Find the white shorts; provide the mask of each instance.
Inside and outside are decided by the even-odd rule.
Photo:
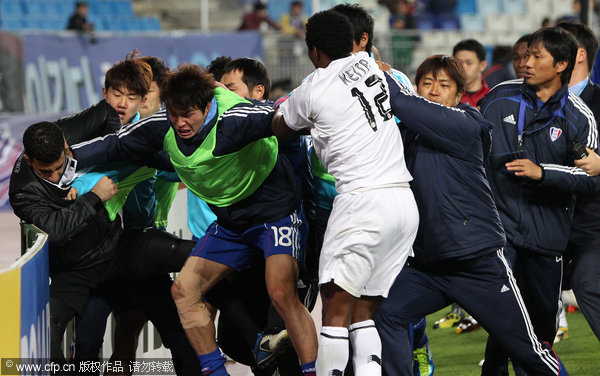
[[[408,256],[412,255],[412,246],[417,233],[419,216],[414,196],[410,188],[400,187],[384,187],[367,190],[359,190],[337,195],[334,200],[333,207],[327,226],[319,262],[319,284],[327,283],[331,281],[355,297],[366,296],[381,296],[386,297],[396,277],[404,265]]]

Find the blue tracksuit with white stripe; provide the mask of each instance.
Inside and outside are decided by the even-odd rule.
[[[572,142],[577,141],[594,150],[598,145],[597,127],[592,112],[578,96],[569,92],[566,83],[544,104],[539,103],[532,88],[518,80],[512,80],[498,85],[479,102],[482,115],[494,124],[491,153],[488,168],[488,177],[508,240],[516,246],[525,248],[536,253],[553,256],[561,256],[567,245],[574,204],[572,193],[594,192],[599,188],[598,179],[589,177],[583,170],[573,167]],[[529,159],[543,168],[543,178],[540,183],[517,177],[505,169],[504,164],[518,158]],[[524,103],[524,128],[520,138],[518,128],[521,99]]]
[[[411,375],[411,352],[405,332],[409,321],[436,311],[455,301],[471,313],[488,332],[496,335],[531,375],[558,375],[560,366],[551,349],[537,340],[502,248],[505,241],[504,233],[485,174],[484,164],[490,150],[492,124],[484,119],[475,108],[463,104],[450,108],[433,103],[413,94],[391,77],[387,75],[392,109],[404,126],[405,155],[408,167],[414,179],[411,184],[419,209],[421,219],[414,247],[415,256],[398,276],[387,298],[380,305],[374,318],[383,344],[382,363],[387,375]]]
[[[533,321],[538,337],[550,342],[554,339],[562,276],[562,254],[568,243],[574,206],[573,193],[593,192],[598,189],[600,178],[590,178],[583,170],[573,167],[572,143],[576,141],[592,149],[596,149],[598,145],[598,133],[593,114],[578,96],[569,92],[566,83],[543,104],[538,100],[534,90],[519,79],[497,85],[479,104],[483,116],[495,125],[492,135],[492,149],[488,165],[488,177],[508,240],[507,249],[513,262],[513,269]],[[544,169],[541,182],[515,176],[506,170],[505,163],[518,158],[527,158]]]
[[[216,216],[219,224],[231,230],[240,232],[256,225],[284,218],[298,208],[300,196],[291,164],[285,157],[278,155],[276,165],[263,183],[252,195],[241,201],[225,207],[209,206]],[[143,164],[156,160],[155,156],[163,152],[163,140],[171,125],[165,109],[149,117],[123,127],[116,133],[72,146],[74,154],[80,168],[116,160],[133,159]],[[186,155],[191,155],[204,140],[214,126],[217,126],[216,144],[213,151],[215,157],[239,150],[255,140],[272,135],[271,121],[274,111],[272,106],[247,103],[240,103],[229,109],[226,116],[222,116],[218,123],[216,114],[209,113],[204,124],[198,133],[192,139],[184,140],[176,136],[178,147]],[[169,165],[160,165],[161,170],[169,170]],[[217,104],[214,98],[211,107],[216,108]]]
[[[591,178],[582,170],[574,167],[573,142],[578,142],[592,149],[597,149],[598,143],[597,127],[592,113],[578,96],[569,92],[566,83],[545,102],[539,100],[534,89],[521,80],[512,80],[499,84],[479,102],[482,115],[494,124],[492,135],[492,148],[487,169],[490,183],[507,238],[506,252],[509,258],[537,336],[543,341],[552,343],[556,332],[562,276],[562,254],[568,243],[574,206],[573,193],[596,192],[600,182],[599,178]],[[507,357],[497,339],[490,335],[486,351],[485,374],[494,374],[507,363]],[[528,159],[542,168],[543,174],[541,181],[516,176],[505,168],[505,164],[516,159]]]

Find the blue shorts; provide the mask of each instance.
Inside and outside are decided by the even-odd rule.
[[[199,257],[226,265],[238,270],[248,267],[257,256],[258,252],[262,251],[264,258],[279,254],[286,254],[292,256],[302,264],[304,256],[304,249],[308,228],[301,211],[294,211],[292,214],[277,221],[254,226],[241,233],[229,230],[215,222],[209,226],[204,236],[199,239],[190,256]]]

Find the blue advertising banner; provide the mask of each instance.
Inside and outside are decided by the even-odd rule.
[[[45,236],[37,241],[43,240],[43,245],[39,251],[32,253],[30,259],[23,260],[23,264],[21,268],[21,340],[20,347],[21,357],[31,359],[36,358],[49,358],[50,352],[50,332],[49,327],[50,323],[49,294],[49,265],[48,244]]]
[[[52,35],[24,33],[22,37],[23,59],[25,73],[25,108],[27,112],[75,112],[93,105],[101,99],[105,72],[116,62],[125,58],[127,54],[135,49],[139,50],[142,56],[155,56],[161,58],[172,68],[185,62],[206,66],[216,57],[221,56],[262,58],[263,54],[261,33],[255,32],[220,33],[211,34],[171,32],[167,34],[134,36],[99,33],[95,40],[90,40],[88,35],[75,35],[63,33]]]

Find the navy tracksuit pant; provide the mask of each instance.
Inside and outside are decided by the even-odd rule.
[[[531,320],[537,338],[542,342],[552,344],[557,330],[563,267],[562,257],[541,255],[530,250],[517,247],[508,242],[505,253],[513,270],[515,278],[520,288],[521,294]],[[514,357],[510,356],[507,348],[490,332],[485,353],[485,360],[482,370],[482,375],[497,375],[499,370],[507,366],[509,356],[516,364]]]
[[[458,303],[468,312],[492,335],[496,337],[501,345],[508,349],[512,358],[520,363],[526,371],[533,375],[558,375],[561,364],[549,345],[540,343],[534,333],[531,322],[508,262],[502,249],[468,260],[446,260],[436,263],[434,267],[412,266],[407,264],[398,276],[387,298],[383,300],[375,314],[375,321],[383,345],[382,359],[384,372],[389,376],[412,376],[412,350],[409,343],[408,324],[413,320],[441,309],[453,302]],[[563,368],[559,375],[567,375]]]
[[[570,243],[566,254],[572,261],[570,282],[580,308],[591,328],[600,341],[600,245],[595,244],[591,244],[584,246],[576,245]]]

